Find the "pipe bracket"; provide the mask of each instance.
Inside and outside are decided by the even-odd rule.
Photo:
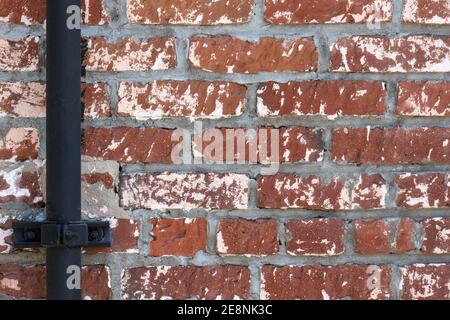
[[[53,221],[37,222],[33,222],[13,221],[13,246],[17,248],[55,247],[77,248],[86,247],[111,247],[111,238],[109,222],[105,221],[87,221],[73,222],[65,224],[59,224]]]

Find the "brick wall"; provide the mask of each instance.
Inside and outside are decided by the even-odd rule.
[[[85,218],[108,219],[113,227],[113,247],[85,252],[83,296],[87,299],[237,298],[252,299],[450,299],[450,6],[447,0],[229,0],[205,1],[83,0],[83,142],[82,205]],[[43,298],[45,270],[43,251],[18,251],[11,248],[11,219],[43,219],[45,204],[43,179],[45,158],[45,0],[8,0],[0,3],[0,297]],[[185,141],[191,143],[188,159],[206,154],[195,142],[194,121],[201,121],[204,130],[213,128],[241,130],[280,128],[280,164],[276,173],[262,174],[268,162],[227,164],[190,162],[179,165],[170,158],[178,144],[172,138],[177,129],[186,129]]]

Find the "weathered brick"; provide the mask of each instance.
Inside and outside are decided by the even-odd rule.
[[[133,117],[140,120],[157,119],[165,117],[172,117],[217,118],[234,116],[238,116],[242,114],[245,108],[247,90],[245,86],[229,82],[214,82],[190,80],[186,81],[164,80],[159,80],[148,84],[128,83],[124,82],[120,83],[118,93],[119,97],[118,110],[119,115],[127,117]]]
[[[217,242],[217,250],[220,255],[230,255],[263,256],[277,254],[279,246],[277,231],[277,224],[276,220],[257,220],[253,221],[240,219],[228,219],[224,220],[221,220],[218,225]]]
[[[0,217],[0,254],[4,254],[9,253],[12,251],[12,240],[13,234],[12,225],[13,219],[9,217]]]
[[[141,128],[117,127],[115,128],[88,128],[84,129],[83,148],[82,153],[87,156],[109,160],[114,160],[125,163],[172,163],[171,155],[173,148],[177,145],[178,141],[172,141],[172,136],[173,130],[154,128]]]
[[[45,117],[45,84],[37,82],[4,82],[0,84],[0,117],[9,117],[38,118]]]
[[[311,38],[299,38],[290,40],[266,37],[261,39],[257,42],[246,41],[228,36],[195,36],[190,40],[189,61],[193,67],[205,70],[210,72],[227,73],[248,73],[252,74],[262,72],[308,72],[317,70],[318,56],[314,42]]]
[[[396,249],[395,247],[397,253],[402,253],[414,250],[417,248],[414,242],[415,232],[414,233],[415,223],[413,219],[407,218],[402,218],[398,223],[396,229]]]
[[[282,163],[319,162],[323,160],[324,147],[322,139],[323,133],[321,129],[317,129],[301,127],[284,127],[277,129],[268,127],[254,130],[224,128],[209,130],[204,132],[200,135],[195,136],[193,140],[193,147],[195,156],[201,157],[206,161],[248,162],[255,163]]]
[[[407,23],[422,24],[436,24],[434,25],[450,24],[450,2],[447,0],[405,0],[404,5],[403,17],[403,21]]]
[[[422,222],[422,227],[425,233],[421,249],[423,252],[435,254],[450,254],[450,218],[434,218],[432,219],[428,219]]]
[[[172,219],[166,218],[154,218],[149,221],[153,226],[151,233],[153,239],[150,243],[150,255],[155,257],[171,255],[182,256],[193,256],[199,251],[204,251],[207,243],[207,238],[206,234],[207,230],[207,223],[205,219],[201,218]]]
[[[447,63],[450,58],[450,37],[443,36],[415,35],[402,38],[388,38],[380,36],[373,37],[361,36],[356,36],[348,38],[339,38],[331,47],[331,70],[339,72],[450,72],[450,64]]]
[[[12,202],[22,202],[32,206],[42,206],[43,202],[43,194],[40,182],[40,175],[38,169],[34,167],[32,168],[22,164],[21,166],[4,168],[0,169],[0,204]]]
[[[236,174],[194,173],[160,173],[158,174],[146,173],[131,175],[123,175],[121,179],[120,188],[120,202],[122,207],[129,208],[144,208],[156,210],[161,209],[193,209],[197,208],[212,209],[244,209],[248,207],[248,186],[249,180],[246,175]]]
[[[7,133],[4,139],[0,143],[0,160],[19,161],[23,161],[28,160],[37,159],[39,154],[39,133],[37,129],[31,128],[11,128]]]
[[[94,119],[111,116],[111,108],[109,100],[108,91],[106,83],[94,83],[90,84],[82,84],[82,100],[84,111],[83,113],[85,118]]]
[[[267,265],[262,268],[261,281],[261,299],[282,300],[290,299],[313,300],[333,300],[342,299],[348,297],[354,300],[376,300],[389,299],[390,295],[389,291],[390,273],[388,266],[350,265],[340,265],[332,267],[322,266],[317,265],[313,266],[273,266]]]
[[[450,116],[450,82],[439,82],[415,81],[403,81],[399,83],[396,114],[403,116],[410,116],[443,117]]]
[[[373,0],[358,0],[354,1],[348,0],[318,0],[314,1],[308,0],[265,0],[265,19],[271,23],[278,24],[298,24],[321,23],[364,23],[385,22],[390,21],[393,9],[391,0],[383,0],[379,1]]]
[[[437,127],[429,128],[368,128],[341,128],[337,129],[333,132],[332,143],[332,158],[334,162],[342,162],[354,164],[423,164],[430,163],[443,164],[450,163],[450,145],[448,142],[450,135],[450,129]]]
[[[306,220],[292,220],[286,223],[287,240],[286,245],[288,253],[292,255],[313,256],[334,256],[344,253],[344,242],[345,224],[343,220],[335,219],[310,219]]]
[[[385,198],[387,193],[387,187],[386,182],[383,177],[379,174],[363,174],[359,179],[358,183],[354,187],[352,193],[352,209],[378,209],[386,207],[386,202]]]
[[[374,81],[364,81],[322,80],[320,81],[308,81],[281,83],[273,82],[266,83],[260,86],[258,90],[257,104],[258,114],[262,116],[312,115],[321,115],[333,119],[339,116],[346,116],[351,115],[364,116],[383,115],[386,110],[386,90],[383,83]]]
[[[288,209],[295,208],[317,210],[341,210],[349,208],[349,192],[342,181],[337,178],[332,179],[330,182],[325,182],[322,178],[315,176],[305,176],[305,177],[288,174],[278,174],[271,176],[260,176],[257,178],[258,190],[258,206],[261,208],[276,209]]]
[[[94,253],[138,253],[138,244],[140,233],[140,222],[136,220],[111,218],[107,220],[110,224],[111,234],[111,246],[106,248],[88,248],[84,250],[87,253],[93,254]]]
[[[114,186],[114,178],[110,173],[104,172],[94,172],[86,174],[82,174],[81,179],[82,182],[86,182],[88,184],[95,184],[100,183],[107,189],[112,189]]]
[[[87,48],[83,63],[87,71],[139,71],[162,70],[173,69],[176,65],[176,58],[175,39],[170,37],[151,38],[146,40],[135,41],[130,38],[125,38],[120,41],[113,43],[108,42],[105,37],[92,37],[87,39]]]
[[[0,265],[0,293],[14,298],[45,299],[46,295],[45,272],[45,267],[41,265],[31,266],[25,266],[9,264],[7,265]],[[109,269],[104,266],[89,266],[83,267],[82,274],[83,278],[82,287],[82,298],[88,300],[102,300],[109,299],[111,290],[109,286]]]
[[[0,71],[37,71],[39,67],[39,49],[38,47],[39,37],[30,37],[15,41],[0,39]]]
[[[46,0],[9,0],[1,3],[0,6],[0,22],[12,24],[22,24],[29,25],[44,24],[46,17]],[[103,5],[103,0],[81,0],[82,20],[83,23],[89,25],[102,25],[108,22],[109,19]]]
[[[355,226],[355,252],[361,254],[366,254],[389,253],[391,249],[390,246],[390,226],[388,222],[381,220],[358,220],[354,222]]]
[[[236,266],[222,266],[191,267],[176,266],[142,267],[125,269],[122,273],[122,284],[121,286],[123,299],[175,299],[179,300],[196,298],[209,300],[216,299],[248,299],[250,294],[250,272],[246,267]]]
[[[232,24],[249,22],[252,16],[253,0],[221,0],[209,1],[187,0],[165,0],[156,2],[152,1],[138,0],[127,0],[127,13],[129,22],[140,24],[157,24],[208,25]]]
[[[448,182],[448,177],[446,174],[436,173],[416,174],[406,173],[397,176],[395,180],[398,189],[397,196],[397,206],[404,208],[441,208],[449,206],[449,199],[450,185]]]
[[[450,299],[450,290],[447,285],[450,281],[450,265],[446,264],[417,264],[415,265],[410,265],[401,267],[402,277],[400,284],[400,288],[402,292],[401,298],[404,300],[446,300]]]

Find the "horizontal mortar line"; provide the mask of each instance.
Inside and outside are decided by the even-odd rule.
[[[84,79],[86,82],[103,81],[142,83],[151,82],[157,80],[171,80],[186,81],[190,80],[211,81],[224,81],[233,82],[241,84],[255,84],[267,82],[277,82],[286,83],[290,81],[329,80],[362,80],[386,82],[393,81],[437,81],[450,80],[449,74],[445,73],[347,73],[332,73],[334,72],[322,73],[313,72],[307,73],[283,72],[269,72],[254,74],[235,74],[213,73],[204,71],[197,69],[193,69],[188,72],[181,70],[172,69],[170,70],[165,70],[145,72],[123,71],[119,72],[106,72],[88,71]]]
[[[336,165],[325,167],[320,163],[314,164],[307,163],[303,164],[281,164],[278,169],[278,173],[292,173],[300,176],[310,174],[316,174],[320,176],[329,176],[337,174],[348,175],[353,175],[365,173],[423,173],[445,173],[450,171],[450,165],[439,165],[431,164],[427,166],[400,165],[396,166],[376,166],[368,165],[340,166]],[[182,166],[174,164],[144,164],[122,163],[122,173],[126,174],[143,173],[155,173],[168,171],[172,173],[187,173],[191,172],[200,173],[222,173],[227,172],[249,174],[256,174],[263,168],[267,169],[268,166],[260,165],[235,164],[223,165],[193,164],[186,164]]]

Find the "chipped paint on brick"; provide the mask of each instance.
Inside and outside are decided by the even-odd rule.
[[[39,37],[29,37],[17,41],[13,41],[2,39],[0,39],[0,71],[37,71],[39,66],[39,50],[38,45],[39,41]]]
[[[450,24],[450,2],[447,0],[405,0],[404,5],[403,17],[403,21],[408,23],[423,24],[433,24],[437,25]]]

